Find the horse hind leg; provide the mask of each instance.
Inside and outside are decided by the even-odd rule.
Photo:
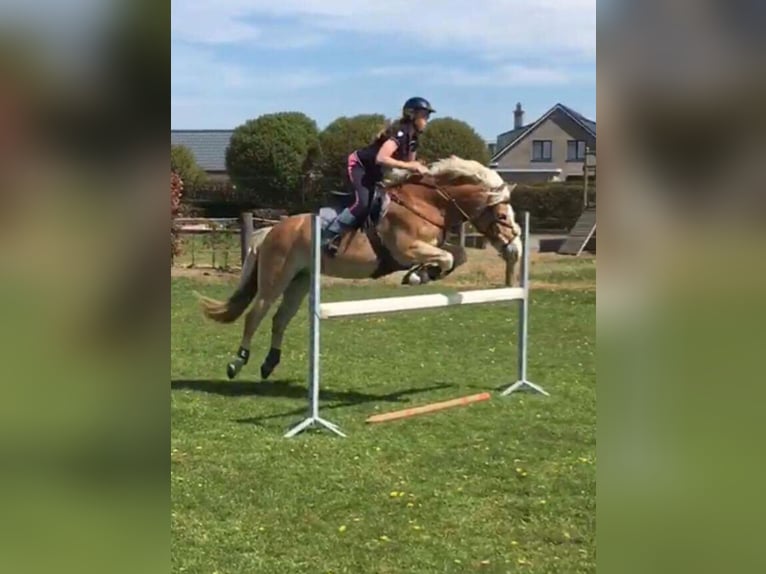
[[[273,304],[282,293],[292,280],[293,274],[283,267],[272,274],[259,273],[259,282],[257,294],[250,309],[246,315],[241,342],[236,356],[227,366],[227,377],[232,380],[249,361],[251,341],[253,336]]]
[[[229,379],[233,379],[237,375],[244,365],[248,364],[250,353],[250,346],[252,337],[267,313],[274,300],[258,293],[250,310],[245,317],[245,324],[242,338],[240,346],[236,356],[227,366],[227,375]]]
[[[284,335],[287,327],[299,309],[309,291],[310,283],[310,275],[306,273],[299,273],[292,281],[285,291],[281,302],[272,320],[271,348],[261,366],[261,377],[266,380],[278,365],[281,359],[281,351]]]

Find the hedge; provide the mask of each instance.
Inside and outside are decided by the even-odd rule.
[[[583,210],[583,184],[551,183],[544,184],[519,184],[512,192],[512,204],[518,221],[522,221],[521,212],[529,211],[532,232],[549,231],[569,231],[575,223]],[[200,186],[190,186],[184,193],[183,201],[186,206],[185,213],[209,217],[235,217],[242,211],[265,207],[256,193],[249,193],[233,188],[232,184],[227,182],[211,182]],[[589,192],[589,201],[595,201],[595,185]],[[271,207],[296,211],[289,206],[278,205]],[[314,205],[307,205],[305,209],[312,209]]]
[[[518,222],[522,221],[522,211],[530,211],[530,227],[533,232],[548,231],[568,231],[573,227],[583,210],[583,185],[574,185],[562,183],[547,183],[534,185],[520,184],[514,189],[511,195],[513,208]],[[595,187],[589,190],[589,202],[595,202],[596,192]]]
[[[316,209],[318,200],[314,193],[305,198],[305,202],[301,203],[293,198],[292,202],[286,201],[271,205],[267,199],[256,190],[248,190],[237,188],[229,181],[217,181],[191,186],[184,193],[184,212],[199,217],[232,217],[243,211],[251,211],[257,209],[275,209],[282,210],[292,213],[297,213]]]
[[[251,195],[253,200],[257,200],[254,194],[247,193],[236,189],[230,181],[210,181],[199,184],[187,185],[184,194],[184,202],[189,203],[226,202],[234,203],[241,199],[248,199]]]

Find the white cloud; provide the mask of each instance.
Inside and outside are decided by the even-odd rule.
[[[325,42],[326,38],[324,34],[301,31],[294,31],[282,30],[278,28],[267,28],[264,32],[259,43],[260,46],[272,49],[279,50],[306,49],[320,45]]]
[[[325,119],[357,111],[338,96],[347,84],[352,92],[361,74],[382,85],[363,96],[359,111],[384,109],[405,96],[409,79],[450,101],[449,93],[458,94],[450,105],[466,116],[485,117],[485,131],[492,135],[498,112],[492,105],[501,96],[492,96],[478,108],[461,109],[459,99],[473,87],[477,93],[499,87],[496,93],[527,87],[549,87],[551,92],[577,85],[595,85],[596,0],[484,0],[472,3],[461,0],[392,0],[349,4],[349,0],[201,0],[172,0],[172,122],[178,127],[227,127],[263,113],[292,107]],[[403,65],[344,70],[341,62],[316,61],[310,48],[340,38],[345,45],[358,40],[368,51],[372,42],[380,46],[378,61]],[[301,50],[300,57],[279,58],[284,64],[281,68],[257,52],[258,48],[270,50]],[[438,61],[436,66],[421,63],[425,60]],[[331,74],[320,73],[316,68],[330,69]],[[496,104],[503,114],[505,104]],[[398,81],[385,82],[387,75]]]
[[[507,57],[519,57],[595,59],[596,39],[596,0],[485,0],[475,6],[462,0],[388,0],[384,2],[357,2],[350,7],[348,0],[230,0],[174,0],[172,7],[172,30],[175,38],[208,43],[227,41],[258,43],[263,31],[277,22],[289,21],[298,31],[316,33],[344,32],[366,35],[371,33],[405,39],[428,47],[457,49],[491,57],[503,53]]]
[[[475,86],[498,87],[562,86],[577,80],[577,76],[563,69],[559,69],[512,64],[496,66],[485,70],[468,70],[455,67],[422,65],[418,66],[385,66],[372,68],[368,71],[368,75],[384,77],[402,77],[409,76],[421,78],[423,83],[437,85],[447,85],[461,87]]]
[[[489,85],[493,84],[495,80],[502,85],[527,86],[558,85],[562,85],[567,84],[575,80],[574,75],[570,72],[558,69],[546,68],[537,68],[519,65],[508,65],[500,67],[497,71],[497,79],[494,72],[489,74]]]
[[[246,3],[235,1],[224,2],[205,0],[171,0],[171,39],[192,42],[209,44],[230,43],[238,43],[257,40],[261,33],[257,27],[249,23],[243,21],[249,11]]]
[[[242,65],[219,60],[211,49],[178,45],[173,47],[171,54],[171,90],[173,94],[183,97],[190,95],[198,96],[220,97],[224,95],[231,98],[244,97],[254,98],[274,96],[294,91],[307,89],[327,84],[332,78],[311,68],[270,69],[262,67],[256,70],[250,69]]]

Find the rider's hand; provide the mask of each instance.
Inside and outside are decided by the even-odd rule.
[[[421,163],[416,161],[414,161],[412,166],[412,170],[422,175],[426,174],[429,172],[428,167]]]

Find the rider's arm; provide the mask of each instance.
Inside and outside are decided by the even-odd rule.
[[[420,165],[413,159],[409,161],[401,161],[394,158],[392,156],[399,144],[396,140],[392,138],[386,141],[381,147],[376,157],[376,163],[393,168],[399,168],[411,170],[417,170],[416,165]]]

